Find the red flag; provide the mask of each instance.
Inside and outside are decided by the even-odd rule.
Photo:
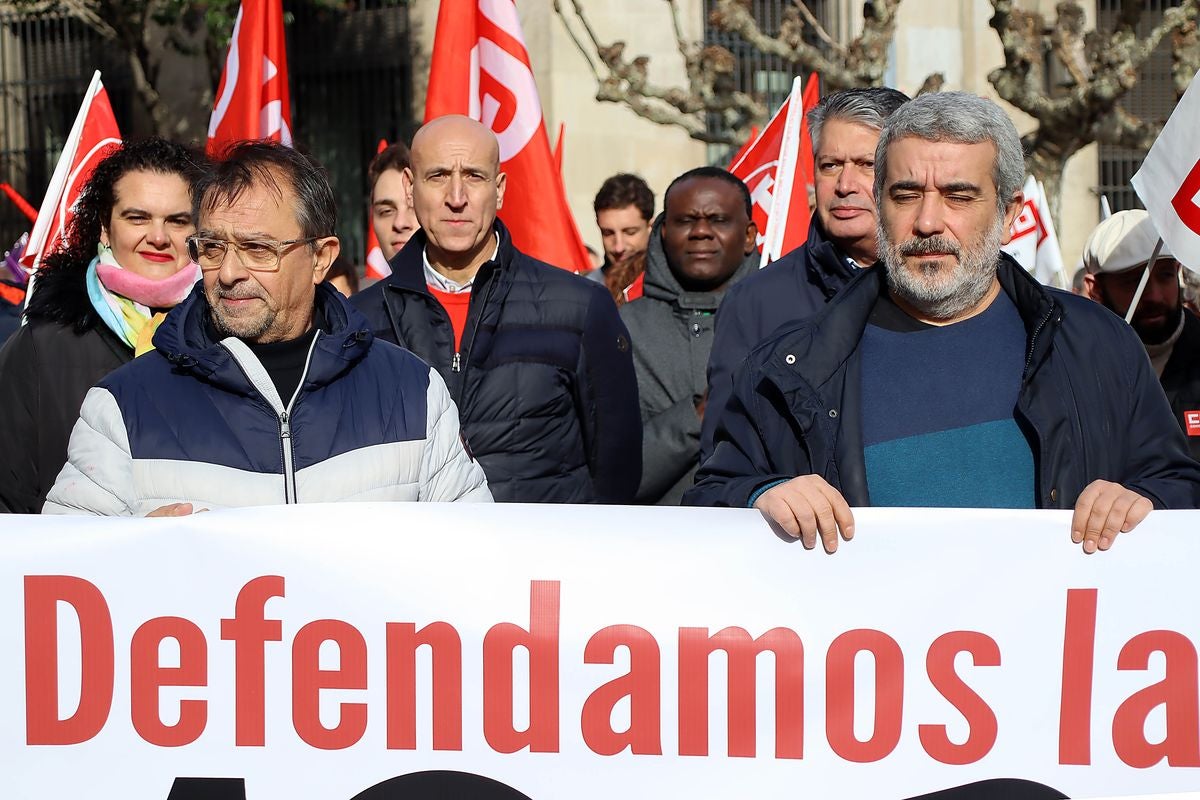
[[[481,121],[495,132],[500,145],[501,169],[508,174],[508,191],[500,214],[519,249],[538,259],[572,271],[584,272],[592,269],[588,253],[571,214],[560,174],[556,169],[536,87],[513,0],[441,0],[429,73],[425,121],[447,114],[464,114]]]
[[[379,280],[391,274],[391,269],[382,252],[372,221],[373,207],[368,210],[366,256],[366,278],[374,280]],[[388,144],[384,138],[378,142],[377,155],[387,148]],[[374,187],[370,187],[372,192]]]
[[[19,193],[8,183],[4,182],[0,184],[0,189],[21,212],[28,218],[30,222],[35,222],[37,217],[37,212],[20,193]]]
[[[805,145],[807,130],[804,118],[806,100],[815,103],[816,81],[814,76],[809,78],[812,88],[801,95],[801,78],[794,79],[792,91],[763,131],[751,144],[743,148],[728,170],[744,181],[749,189],[753,203],[753,218],[759,230],[758,242],[763,252],[761,264],[765,265],[805,242],[810,214],[807,198],[807,184],[811,177],[811,166],[806,173],[805,162],[811,163],[811,145]]]
[[[290,146],[292,141],[287,65],[281,0],[248,0],[240,5],[208,130],[207,150],[210,155],[218,155],[233,141],[248,139],[269,139]]]
[[[82,187],[90,177],[96,165],[121,144],[121,136],[106,92],[97,71],[93,76],[54,172],[38,213],[28,244],[20,260],[27,269],[36,270],[45,256],[54,250],[65,236],[68,225],[74,215],[74,207]]]
[[[775,192],[777,172],[791,97],[790,94],[762,131],[746,146],[741,149],[728,168],[729,172],[742,180],[750,191],[752,202],[752,218],[758,229],[758,244],[761,249],[764,241]]]

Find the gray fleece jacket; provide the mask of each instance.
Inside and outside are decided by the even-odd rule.
[[[637,497],[639,503],[677,505],[685,491],[692,486],[698,460],[701,419],[696,408],[707,392],[706,370],[713,341],[715,314],[725,292],[685,292],[668,266],[662,242],[662,218],[655,220],[648,246],[643,296],[621,307],[619,313],[631,336],[639,392],[643,435],[643,471]],[[742,263],[725,289],[757,270],[760,255],[753,251]]]

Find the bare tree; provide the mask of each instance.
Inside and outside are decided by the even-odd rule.
[[[1083,8],[1073,0],[1058,3],[1053,24],[1040,14],[1018,8],[1012,0],[991,0],[995,12],[990,24],[999,34],[1004,50],[1005,63],[987,76],[1001,98],[1036,119],[1038,126],[1023,138],[1028,170],[1044,182],[1054,218],[1058,218],[1062,173],[1068,159],[1093,142],[1147,150],[1157,137],[1165,120],[1140,120],[1118,104],[1137,85],[1139,71],[1163,41],[1170,38],[1175,93],[1182,94],[1200,65],[1200,49],[1197,45],[1198,0],[1184,0],[1178,7],[1165,10],[1159,22],[1143,37],[1136,30],[1145,15],[1146,0],[1125,0],[1112,31],[1087,30]],[[1048,80],[1048,70],[1059,66],[1062,80]]]
[[[1112,31],[1088,29],[1083,8],[1074,0],[1058,2],[1054,21],[1019,7],[1014,0],[991,0],[994,12],[990,23],[1001,39],[1005,63],[987,76],[1001,98],[1035,119],[1038,127],[1024,137],[1028,170],[1044,182],[1056,219],[1064,165],[1071,156],[1094,141],[1148,150],[1165,120],[1139,120],[1118,104],[1137,83],[1139,71],[1164,39],[1170,41],[1175,89],[1180,95],[1200,67],[1197,22],[1200,0],[1183,0],[1179,7],[1166,10],[1148,34],[1138,37],[1136,30],[1146,13],[1146,0],[1125,0]],[[554,6],[566,30],[591,66],[597,82],[597,100],[620,103],[649,120],[683,128],[698,141],[740,144],[769,114],[761,99],[737,90],[735,56],[726,48],[684,40],[676,0],[669,0],[678,50],[686,65],[687,86],[664,87],[648,78],[648,57],[628,57],[624,41],[602,42],[585,14],[585,0],[570,0],[571,14],[556,0]],[[777,33],[764,31],[752,13],[749,0],[717,0],[708,22],[719,30],[737,35],[758,52],[779,57],[802,73],[817,71],[826,90],[882,84],[901,0],[877,0],[865,3],[862,33],[846,45],[832,37],[802,0],[790,0]],[[920,91],[938,91],[944,80],[936,74],[927,78]],[[1051,86],[1050,74],[1064,76]]]
[[[569,0],[570,14],[563,8],[563,0],[554,0],[554,10],[591,68],[597,83],[597,100],[623,104],[644,118],[685,129],[691,137],[708,143],[743,144],[753,126],[763,125],[771,111],[759,97],[737,90],[737,59],[731,51],[721,46],[689,41],[683,36],[678,0],[668,0],[675,41],[686,70],[687,86],[661,86],[648,78],[649,57],[628,57],[624,41],[604,42],[598,37],[581,0]],[[750,0],[718,0],[709,20],[717,29],[737,35],[764,54],[778,56],[801,72],[818,72],[828,89],[881,85],[887,64],[887,55],[895,30],[895,15],[901,0],[876,0],[859,36],[844,46],[829,34],[803,2],[796,0],[784,10],[780,30],[774,35],[764,32],[750,9]],[[822,44],[818,47],[806,40],[806,30]]]

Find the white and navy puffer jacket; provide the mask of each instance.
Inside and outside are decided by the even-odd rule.
[[[298,391],[285,406],[264,367],[245,344],[234,337],[214,342],[205,321],[210,309],[199,286],[168,315],[153,338],[156,349],[110,374],[87,393],[68,448],[68,460],[48,496],[43,512],[141,516],[171,502],[192,502],[197,509],[305,502],[362,501],[491,501],[484,472],[462,446],[457,411],[440,376],[412,353],[374,338],[364,318],[328,286],[318,286],[314,319],[319,325]]]

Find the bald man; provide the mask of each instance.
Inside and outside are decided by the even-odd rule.
[[[413,138],[410,167],[403,172],[403,187],[421,228],[390,262],[392,274],[352,300],[370,319],[375,335],[409,349],[442,373],[458,406],[465,443],[484,469],[495,500],[512,502],[626,503],[633,501],[641,473],[641,429],[636,382],[628,334],[605,287],[520,253],[496,215],[508,191],[536,192],[538,187],[510,186],[500,169],[498,141],[488,128],[465,116],[444,116],[427,123]]]

